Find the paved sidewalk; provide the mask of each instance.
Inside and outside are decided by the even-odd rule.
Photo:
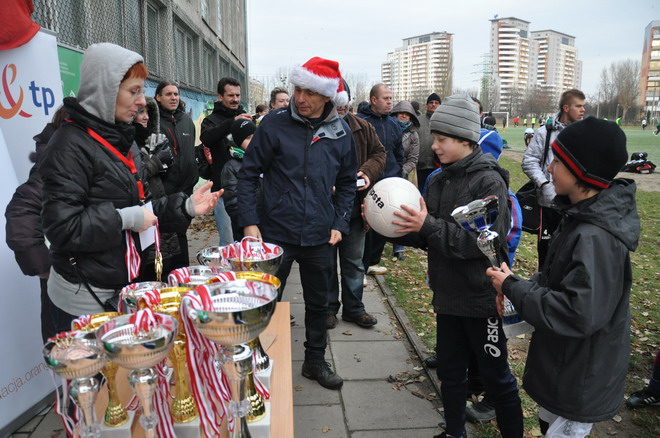
[[[344,387],[338,391],[325,389],[316,382],[302,377],[301,371],[304,355],[304,306],[298,268],[294,265],[284,293],[284,300],[289,301],[297,323],[292,327],[292,345],[295,437],[300,438],[429,438],[441,432],[437,426],[443,419],[437,408],[441,405],[438,400],[430,401],[422,396],[437,397],[427,376],[379,286],[373,277],[369,277],[369,286],[365,288],[364,301],[367,311],[378,317],[378,324],[369,330],[341,320],[340,313],[338,326],[329,332],[329,344],[325,358],[344,380]],[[18,438],[66,438],[60,420],[51,410],[36,416],[12,436]],[[218,244],[214,224],[209,220],[201,224],[196,222],[189,232],[190,255],[193,260],[198,249]]]

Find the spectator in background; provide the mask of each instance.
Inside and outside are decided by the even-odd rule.
[[[191,118],[185,111],[185,104],[180,98],[178,86],[175,82],[163,81],[157,85],[155,97],[159,107],[161,132],[167,137],[173,158],[166,171],[160,175],[166,195],[182,192],[190,196],[199,177],[195,153],[196,128]],[[190,265],[187,236],[187,227],[178,230],[177,235],[180,252],[164,262],[163,273],[167,274],[172,270]],[[170,152],[167,148],[161,153]]]
[[[371,104],[365,107],[357,115],[369,122],[374,128],[386,152],[386,162],[382,178],[395,177],[400,177],[404,160],[404,155],[401,130],[397,121],[389,115],[392,108],[392,93],[389,87],[384,84],[378,84],[373,86],[370,92],[370,98]],[[365,249],[363,259],[367,274],[383,274],[387,272],[387,267],[379,266],[386,239],[372,229],[367,232],[365,243]]]
[[[254,123],[255,122],[260,121],[262,117],[266,114],[268,109],[267,109],[266,105],[262,104],[260,104],[256,106],[255,113],[252,117]]]
[[[420,126],[418,119],[415,114],[414,109],[410,103],[406,101],[400,101],[392,110],[391,115],[396,118],[402,133],[402,142],[404,150],[404,162],[401,175],[404,179],[409,179],[410,174],[415,168],[417,164],[419,156],[419,136],[417,130]],[[399,260],[400,261],[404,260],[404,245],[393,244],[393,261]]]
[[[530,128],[526,128],[524,132],[524,140],[526,148],[529,145],[534,136],[534,129]]]
[[[435,154],[432,149],[433,139],[429,126],[431,116],[441,103],[441,99],[436,93],[432,93],[427,97],[426,109],[423,115],[418,118],[419,124],[418,134],[419,140],[419,155],[416,168],[417,176],[417,185],[421,193],[429,175],[436,169],[436,165]]]
[[[289,106],[290,98],[289,91],[285,88],[280,87],[276,87],[271,91],[270,96],[270,100],[269,105],[271,111],[277,109]]]
[[[39,172],[39,165],[50,139],[62,123],[65,116],[64,107],[60,107],[53,116],[52,121],[45,126],[41,133],[33,137],[36,144],[36,150],[30,154],[30,160],[34,163],[30,171],[28,180],[17,188],[5,211],[6,223],[6,243],[14,253],[16,261],[24,275],[39,277],[41,294],[41,334],[44,342],[56,333],[50,314],[47,284],[51,265],[41,222],[43,181]]]
[[[224,166],[230,157],[229,147],[234,145],[228,138],[231,132],[231,127],[234,120],[246,120],[251,121],[251,116],[245,112],[240,103],[241,95],[241,87],[240,82],[233,78],[225,77],[218,82],[217,89],[217,95],[218,101],[215,102],[213,112],[202,121],[200,138],[203,144],[211,150],[212,158],[212,174],[213,190],[219,190],[221,186],[221,173]],[[219,237],[219,246],[226,246],[234,241],[231,222],[230,218],[226,211],[222,197],[214,211]]]
[[[416,116],[420,116],[421,115],[420,110],[420,103],[416,101],[411,101],[410,103],[415,111]]]

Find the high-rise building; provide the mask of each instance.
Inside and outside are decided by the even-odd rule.
[[[518,104],[527,97],[528,93],[544,93],[548,100],[557,102],[562,92],[569,89],[581,87],[582,61],[578,60],[578,50],[575,46],[575,37],[553,30],[529,31],[530,22],[513,17],[491,19],[490,46],[490,93],[500,99],[490,99],[499,111],[511,111],[517,109]]]
[[[577,59],[578,51],[575,45],[575,37],[552,30],[531,31],[530,37],[535,43],[536,55],[532,57],[532,80],[536,86],[550,93],[554,102],[558,102],[563,91],[575,88],[581,89],[582,62]]]
[[[529,76],[530,66],[530,49],[529,26],[530,22],[513,17],[491,19],[490,44],[490,57],[492,77],[491,82],[491,88],[498,88],[492,93],[500,98],[494,101],[496,107],[502,110],[509,110],[517,104],[525,95],[530,84]]]
[[[642,117],[652,117],[649,121],[658,119],[660,115],[660,20],[654,20],[649,23],[645,30],[641,67],[640,88],[640,106],[643,110]]]
[[[381,81],[391,88],[395,100],[424,100],[433,92],[443,95],[451,92],[452,54],[452,34],[445,32],[434,32],[432,33],[403,39],[403,46],[387,54],[387,61],[381,64]]]

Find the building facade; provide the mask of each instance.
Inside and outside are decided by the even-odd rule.
[[[443,96],[451,92],[452,58],[452,34],[444,32],[435,32],[428,34],[403,39],[403,46],[387,54],[387,61],[381,64],[381,81],[391,88],[395,101],[406,100],[425,100],[433,91]]]
[[[248,96],[248,73],[246,0],[190,0],[186,1],[162,0],[34,0],[35,10],[33,20],[42,26],[57,33],[58,44],[82,51],[91,44],[101,42],[110,42],[120,45],[143,55],[149,74],[146,86],[148,95],[160,80],[172,80],[179,83],[182,98],[188,105],[196,108],[195,113],[201,113],[215,98],[218,80],[225,76],[234,77],[244,84],[243,95]],[[203,114],[192,114],[194,121]]]
[[[640,99],[639,104],[642,109],[642,118],[649,118],[653,121],[660,120],[660,20],[654,20],[649,23],[645,29],[641,67],[640,88]]]
[[[523,100],[528,99],[530,93],[542,93],[553,102],[557,102],[562,92],[574,88],[581,88],[582,62],[578,58],[578,50],[575,45],[575,37],[552,30],[530,31],[530,22],[513,17],[491,19],[490,42],[490,77],[489,82],[491,95],[498,96],[494,106],[501,111],[516,111]]]

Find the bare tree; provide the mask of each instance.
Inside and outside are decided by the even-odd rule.
[[[604,67],[601,72],[598,90],[598,103],[599,113],[611,118],[617,117],[619,112],[619,107],[623,108],[621,118],[625,120],[629,110],[635,107],[639,93],[640,65],[639,61],[628,59],[622,61],[614,62],[607,67]]]
[[[348,83],[351,93],[351,99],[355,106],[359,103],[363,101],[367,101],[369,96],[370,88],[370,84],[367,75],[364,73],[347,73],[342,74],[344,80]]]

